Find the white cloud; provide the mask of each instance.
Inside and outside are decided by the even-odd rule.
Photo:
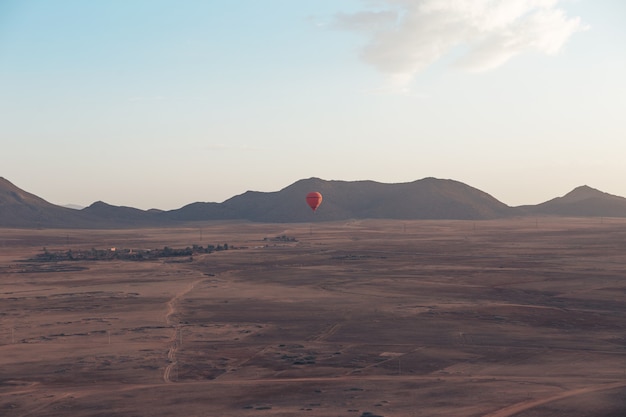
[[[389,77],[389,84],[403,91],[416,74],[443,57],[457,47],[463,47],[468,51],[454,64],[469,71],[486,71],[500,66],[514,56],[524,52],[531,51],[547,54],[555,54],[575,32],[586,29],[578,17],[570,18],[558,6],[559,0],[380,0],[364,2],[378,9],[351,14],[337,14],[334,26],[348,30],[364,32],[368,37],[368,41],[361,51],[362,58]]]

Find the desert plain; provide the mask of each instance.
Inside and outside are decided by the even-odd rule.
[[[8,417],[201,416],[341,416],[622,417],[626,415],[626,219],[572,218],[520,218],[488,221],[412,221],[368,220],[290,224],[209,222],[162,229],[106,230],[0,230],[0,415]],[[228,244],[228,250],[157,259],[40,259],[39,254],[105,250],[125,251],[202,246]]]

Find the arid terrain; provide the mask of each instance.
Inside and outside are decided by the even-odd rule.
[[[374,220],[280,224],[214,222],[176,228],[123,230],[0,229],[0,415],[4,417],[205,416],[342,416],[623,417],[626,413],[626,219],[574,218],[522,218],[484,221],[397,221]],[[37,259],[40,254],[115,249],[122,252],[228,244],[228,250],[184,256],[143,259]]]

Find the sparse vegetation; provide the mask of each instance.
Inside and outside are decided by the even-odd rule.
[[[287,236],[288,235],[280,235],[282,236],[270,237],[272,238],[266,237],[265,236],[264,241],[279,242],[295,242],[299,241],[296,238]]]
[[[190,257],[197,254],[209,254],[218,251],[229,250],[229,245],[226,243],[223,244],[202,246],[196,245],[184,248],[171,248],[166,246],[161,249],[120,249],[116,248],[102,249],[93,248],[89,250],[71,250],[73,249],[51,251],[43,247],[43,253],[37,254],[31,261],[49,262],[87,260],[85,261],[115,260],[138,261],[151,260],[163,258],[184,257]]]

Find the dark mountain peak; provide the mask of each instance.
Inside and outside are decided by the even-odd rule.
[[[0,178],[0,227],[22,227],[26,228],[39,227],[74,227],[78,225],[86,226],[88,222],[78,211],[62,207],[52,204],[37,196],[27,192],[19,188],[4,178]]]
[[[319,178],[315,177],[311,177],[306,179],[302,179],[295,182],[280,190],[279,193],[288,190],[299,190],[301,191],[306,189],[310,189],[313,191],[314,188],[323,188],[333,181],[326,180]]]
[[[97,213],[101,214],[126,213],[138,214],[142,213],[146,213],[146,211],[139,209],[131,207],[123,206],[117,206],[101,201],[97,201],[92,204],[84,209],[82,210],[85,212]]]
[[[616,197],[609,194],[601,191],[586,185],[581,186],[577,187],[561,198],[563,199],[573,201],[578,201],[591,198]]]
[[[131,207],[123,206],[117,206],[101,201],[97,201],[80,211],[93,219],[95,223],[99,223],[104,225],[113,224],[119,226],[148,225],[155,225],[163,223],[162,219],[158,216],[163,212],[154,210],[147,211]]]
[[[0,204],[8,205],[19,204],[25,204],[31,206],[45,206],[51,204],[44,200],[17,187],[9,181],[2,177],[0,177]]]
[[[588,186],[584,185],[574,189],[562,197],[558,197],[534,206],[526,206],[522,208],[526,213],[537,214],[546,214],[560,216],[580,216],[603,217],[626,217],[626,198],[621,197],[606,193]]]
[[[573,189],[570,193],[579,192],[587,192],[591,191],[596,192],[602,192],[598,190],[587,185],[582,185]]]
[[[99,200],[86,207],[85,210],[90,209],[96,209],[111,208],[116,206],[114,206],[109,204],[100,200]]]

